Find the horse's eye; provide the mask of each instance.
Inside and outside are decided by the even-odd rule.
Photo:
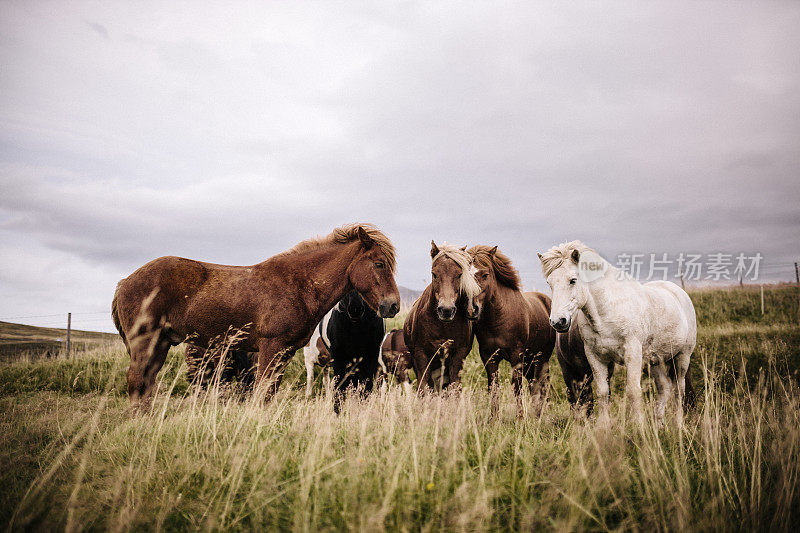
[[[489,275],[488,273],[484,273],[482,276],[483,281],[484,280],[488,279]]]
[[[436,279],[436,274],[432,272],[432,279]]]
[[[374,263],[374,264],[376,268],[380,269],[384,268],[384,263],[379,261],[377,262]]]
[[[571,285],[575,285],[575,284],[577,280],[576,278],[573,278],[569,280],[569,284]]]
[[[456,277],[457,281],[459,279],[461,279],[462,275],[463,274],[458,274]]]

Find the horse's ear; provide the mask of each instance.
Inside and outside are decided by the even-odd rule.
[[[462,251],[466,251],[467,246],[465,245],[459,249]]]
[[[439,249],[438,247],[432,239],[431,244],[431,257],[432,259],[436,257],[439,253]]]
[[[497,251],[498,247],[497,245],[493,247],[488,251],[488,252],[491,257],[494,257]]]
[[[369,235],[363,228],[364,227],[358,226],[358,236],[364,247],[368,250],[374,245],[374,241]]]
[[[579,262],[580,258],[580,251],[576,249],[572,251],[571,256],[572,260],[577,264]]]
[[[537,252],[537,255],[540,261],[541,261],[543,257],[541,253],[539,252]]]

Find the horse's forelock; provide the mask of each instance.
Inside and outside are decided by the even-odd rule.
[[[480,287],[475,279],[475,275],[478,271],[472,263],[472,257],[465,251],[455,246],[445,242],[439,249],[439,253],[433,258],[432,263],[435,263],[439,258],[444,257],[451,259],[461,267],[462,273],[460,280],[460,288],[468,298],[472,299],[480,293]]]
[[[491,251],[493,247],[485,245],[475,245],[467,251],[473,256],[475,263],[482,268],[491,268],[494,272],[498,282],[516,290],[521,290],[521,280],[518,272],[508,257],[499,250]]]
[[[563,265],[570,257],[573,251],[577,250],[581,253],[593,250],[578,240],[567,242],[554,246],[546,252],[542,253],[540,259],[542,267],[542,271],[545,278],[548,278],[552,273]]]

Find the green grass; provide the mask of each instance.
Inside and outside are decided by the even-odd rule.
[[[318,382],[317,396],[303,398],[304,372],[299,356],[292,361],[279,396],[269,404],[211,391],[203,394],[188,387],[180,348],[170,352],[152,414],[131,415],[123,390],[127,357],[120,343],[96,347],[69,359],[24,359],[0,365],[0,521],[16,529],[175,529],[414,530],[538,529],[787,530],[800,524],[800,392],[797,385],[800,366],[800,326],[796,320],[797,294],[792,288],[767,290],[773,306],[769,320],[752,309],[752,293],[731,291],[692,293],[702,320],[692,371],[699,391],[697,408],[679,428],[672,415],[663,428],[650,419],[641,427],[626,419],[623,394],[614,394],[611,429],[573,418],[566,403],[559,367],[553,358],[550,399],[544,416],[517,418],[506,365],[503,369],[501,413],[491,417],[483,369],[474,353],[468,358],[463,375],[464,389],[460,395],[419,398],[402,394],[396,387],[364,399],[349,398],[340,417],[333,414],[331,393]],[[621,391],[624,370],[615,377],[615,390]],[[647,383],[648,412],[652,412],[652,386]],[[730,320],[721,312],[705,306],[728,308]]]

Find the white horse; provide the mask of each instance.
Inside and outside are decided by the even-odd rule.
[[[641,284],[626,273],[616,269],[580,241],[571,241],[554,247],[539,256],[544,275],[553,292],[550,323],[559,332],[567,332],[574,319],[585,344],[585,352],[595,378],[600,416],[607,421],[609,394],[609,363],[624,364],[626,368],[626,394],[635,416],[640,419],[642,402],[641,379],[643,365],[649,364],[658,389],[656,419],[662,421],[673,383],[668,376],[666,364],[675,364],[679,411],[685,392],[685,377],[696,342],[697,326],[694,307],[687,293],[672,282],[657,281]]]

